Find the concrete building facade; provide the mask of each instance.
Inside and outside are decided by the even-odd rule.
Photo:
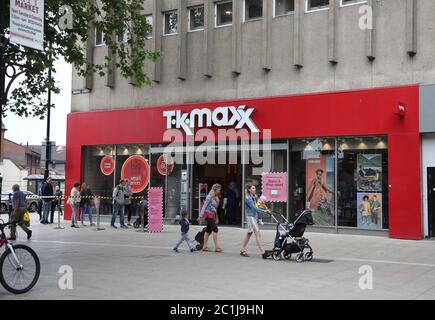
[[[108,195],[118,179],[124,176],[124,167],[131,156],[139,155],[146,158],[150,166],[147,181],[151,186],[162,186],[165,191],[165,218],[174,219],[181,208],[188,208],[192,217],[197,217],[201,204],[202,186],[220,182],[226,191],[236,181],[240,195],[247,184],[255,184],[261,190],[261,177],[252,173],[253,164],[200,167],[189,163],[160,169],[164,130],[173,127],[164,112],[191,112],[203,108],[212,111],[227,106],[253,108],[252,118],[262,133],[267,129],[272,129],[272,171],[288,173],[288,204],[272,203],[273,208],[290,217],[296,212],[311,207],[319,230],[337,232],[362,232],[372,234],[387,234],[395,238],[418,239],[431,235],[431,206],[430,197],[422,192],[424,178],[422,162],[431,167],[430,140],[422,146],[422,123],[429,120],[434,107],[435,59],[435,21],[430,13],[435,12],[435,3],[431,0],[234,0],[230,1],[198,0],[144,0],[144,13],[153,28],[146,41],[146,49],[160,52],[161,56],[156,62],[146,61],[146,70],[153,82],[150,87],[139,88],[129,79],[122,78],[118,71],[103,77],[95,75],[83,78],[73,74],[72,114],[68,118],[66,189],[70,189],[75,181],[85,180],[94,184],[97,194]],[[108,51],[99,32],[90,29],[87,51],[88,62],[102,62]],[[315,174],[324,172],[324,191],[319,190],[318,201],[314,200],[315,187],[311,187]],[[244,205],[235,212],[235,224],[244,224]],[[424,111],[421,105],[422,93],[426,98]],[[84,125],[87,134],[78,132]],[[244,159],[244,153],[239,150],[238,157]],[[137,194],[147,196],[141,188]]]

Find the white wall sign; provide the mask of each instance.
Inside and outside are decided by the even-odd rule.
[[[162,112],[167,121],[167,129],[175,128],[179,129],[182,128],[187,135],[193,135],[192,129],[197,128],[217,126],[216,127],[234,127],[237,129],[242,129],[245,125],[254,133],[259,133],[259,130],[251,118],[251,116],[255,109],[244,106],[229,106],[227,107],[220,107],[212,111],[212,110],[206,108],[202,109],[195,109],[188,113],[183,113],[179,110],[169,111]]]
[[[10,0],[10,41],[16,44],[32,48],[39,50],[43,50],[44,24],[44,0]]]

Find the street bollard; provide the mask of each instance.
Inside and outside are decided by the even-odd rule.
[[[101,228],[100,225],[100,213],[99,215],[100,200],[99,198],[95,198],[94,201],[95,206],[97,215],[97,227],[92,230],[97,231],[101,231],[105,230],[105,228]]]
[[[66,228],[62,226],[60,224],[60,210],[58,210],[58,226],[52,229],[57,230],[61,230]],[[59,206],[60,208],[60,203]]]

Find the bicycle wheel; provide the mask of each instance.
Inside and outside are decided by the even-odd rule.
[[[33,288],[39,278],[40,272],[40,262],[36,253],[28,246],[19,244],[12,247],[19,262],[19,266],[9,247],[0,258],[0,281],[6,290],[15,294],[22,294],[27,292]]]

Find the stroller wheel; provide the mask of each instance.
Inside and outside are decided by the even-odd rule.
[[[134,228],[138,229],[140,227],[139,223],[135,222],[134,221],[134,225],[133,223]]]
[[[304,254],[302,253],[298,254],[296,257],[296,261],[299,263],[303,263],[304,261]]]
[[[196,250],[199,251],[201,251],[203,247],[201,244],[197,244],[196,246]]]
[[[306,254],[305,252],[305,257],[304,257],[306,261],[312,261],[313,259],[313,252],[307,252]]]
[[[280,261],[282,258],[281,252],[280,251],[276,251],[272,253],[272,256],[275,261]]]

